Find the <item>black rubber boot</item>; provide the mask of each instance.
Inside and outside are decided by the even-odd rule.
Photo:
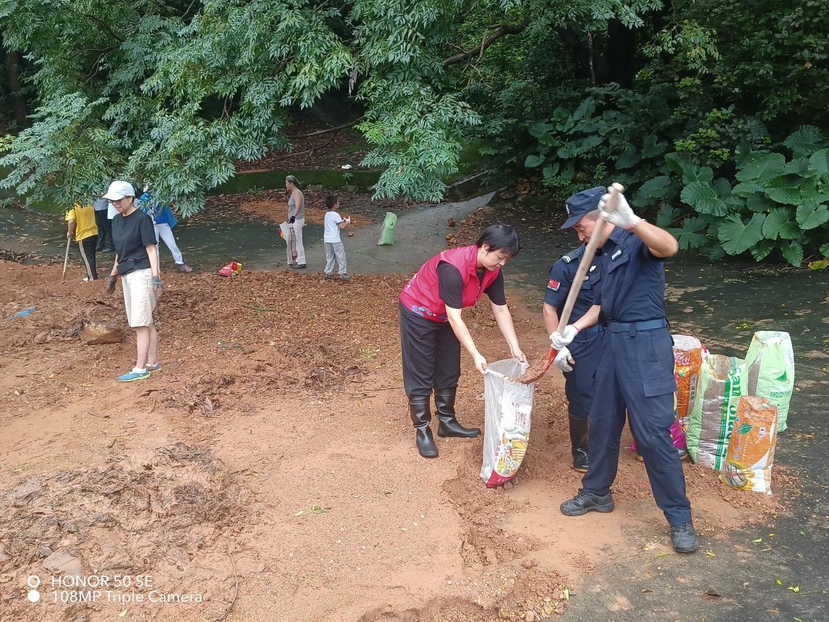
[[[428,397],[409,398],[409,407],[411,419],[416,430],[416,445],[421,456],[425,458],[436,458],[438,455],[438,450],[435,444],[430,427],[431,419],[431,415]]]
[[[455,407],[456,388],[451,389],[435,390],[435,402],[437,414],[439,421],[438,436],[443,437],[450,437],[473,438],[480,435],[481,430],[477,428],[465,428],[456,419]]]
[[[569,418],[569,426],[571,442],[571,448],[573,459],[573,467],[576,471],[583,472],[587,472],[589,468],[588,433],[589,430],[588,419],[578,419],[570,415]]]

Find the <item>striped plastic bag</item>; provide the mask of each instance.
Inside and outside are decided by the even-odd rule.
[[[489,364],[485,378],[485,431],[482,469],[480,475],[488,488],[498,487],[515,477],[525,456],[528,445],[535,388],[535,384],[523,384],[512,380],[520,377],[530,366],[526,363],[522,363],[516,359],[508,359]]]
[[[720,471],[723,467],[737,412],[740,397],[746,394],[744,375],[745,366],[742,359],[715,354],[709,354],[701,363],[698,384],[688,424],[686,439],[688,451],[694,462]]]

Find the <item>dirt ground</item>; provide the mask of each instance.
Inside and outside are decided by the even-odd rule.
[[[0,619],[26,622],[128,619],[186,622],[343,621],[373,622],[533,620],[564,613],[594,567],[620,555],[672,556],[667,525],[653,502],[643,466],[625,449],[615,489],[617,510],[569,520],[557,508],[577,490],[581,476],[571,469],[562,376],[554,369],[537,384],[530,446],[518,478],[505,489],[487,490],[480,478],[483,440],[437,439],[440,459],[427,461],[418,456],[403,394],[396,299],[408,276],[355,276],[351,284],[287,272],[248,272],[228,280],[213,274],[165,274],[166,289],[157,311],[162,369],[146,381],[120,385],[115,378],[133,365],[134,337],[126,328],[120,291],[108,297],[102,283],[83,284],[77,267],[61,285],[56,264],[30,266],[1,261],[4,286],[0,298],[0,512]],[[714,472],[688,464],[685,469],[697,527],[706,545],[751,520],[763,522],[781,510],[778,499],[732,491],[717,482]],[[458,401],[460,421],[483,428],[483,383],[465,355]],[[534,358],[544,357],[549,346],[540,315],[522,311],[522,302],[509,292],[523,349]],[[464,312],[474,338],[491,362],[508,355],[488,308]],[[84,346],[78,333],[89,320],[113,322],[127,331],[124,343]],[[109,580],[94,603],[76,601],[93,595],[91,588],[59,589],[54,582],[71,575]],[[40,603],[28,602],[29,577],[41,579]],[[622,536],[632,528],[653,535],[644,546]],[[21,318],[13,315],[32,306],[38,310]]]
[[[230,217],[237,221],[260,221],[264,218],[278,224],[287,220],[287,193],[283,190],[269,190],[260,192],[241,194],[211,196],[207,198],[205,210],[190,218],[189,222],[193,223],[226,220]],[[372,200],[370,194],[347,191],[330,191],[339,198],[341,216],[352,216],[352,227],[359,227],[372,223],[381,222],[387,211],[404,214],[423,206],[425,204],[401,200]],[[306,223],[322,225],[326,209],[325,202],[329,192],[306,189],[304,193],[306,200]]]
[[[320,169],[335,170],[346,164],[357,169],[370,148],[362,135],[354,126],[347,124],[338,125],[341,129],[332,132],[335,127],[316,116],[294,110],[290,124],[285,130],[285,134],[291,144],[289,149],[274,152],[262,159],[254,162],[237,161],[237,170],[247,172],[281,170],[288,168],[295,170],[307,170]]]

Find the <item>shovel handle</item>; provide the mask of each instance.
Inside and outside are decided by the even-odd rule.
[[[71,239],[68,235],[66,244],[64,262],[63,266],[62,279],[61,283],[65,282],[65,278],[68,262],[68,257]]]
[[[594,231],[582,257],[559,319],[559,327],[566,327],[569,322],[572,311],[581,289],[581,284],[591,265],[599,242],[601,230],[605,220],[604,212],[601,212]],[[624,191],[624,187],[618,183],[613,183],[609,189],[610,197],[605,207],[605,212],[614,212],[619,195]]]
[[[566,327],[581,289],[581,284],[593,260],[601,235],[601,230],[605,222],[605,213],[611,213],[615,210],[619,195],[624,191],[624,187],[618,183],[613,183],[609,188],[610,196],[604,212],[601,212],[594,231],[582,257],[559,319],[559,327]],[[523,384],[531,384],[538,381],[549,369],[559,352],[558,350],[551,348],[548,358],[542,370],[535,376],[528,378],[522,376],[518,381]]]

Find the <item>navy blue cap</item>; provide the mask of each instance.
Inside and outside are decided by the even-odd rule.
[[[600,186],[582,191],[572,196],[566,201],[565,206],[568,217],[560,229],[569,229],[573,227],[588,213],[597,209],[602,196],[608,192],[605,186]]]

